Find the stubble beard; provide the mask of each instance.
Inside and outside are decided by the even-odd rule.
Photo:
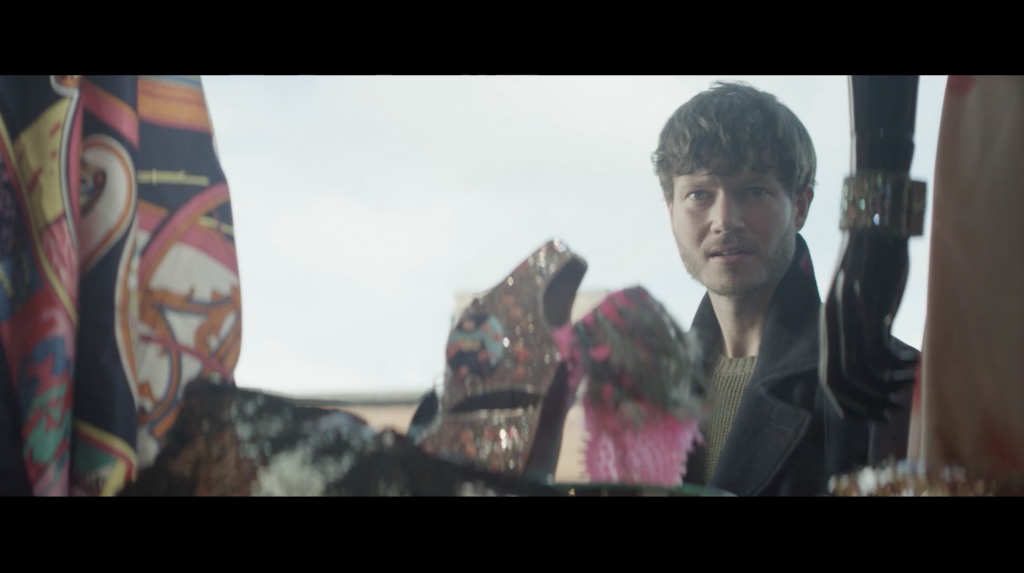
[[[677,239],[677,244],[683,264],[689,275],[715,295],[731,298],[743,298],[755,295],[767,288],[774,288],[786,273],[795,255],[796,241],[795,221],[791,220],[786,230],[779,238],[768,253],[768,261],[758,260],[758,267],[751,273],[730,273],[728,269],[716,272],[700,250],[695,252],[685,249]]]

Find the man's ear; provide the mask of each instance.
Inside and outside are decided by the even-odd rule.
[[[795,225],[797,232],[801,231],[806,222],[810,206],[814,196],[813,187],[809,186],[803,191],[795,197],[795,207],[796,211],[795,220]]]

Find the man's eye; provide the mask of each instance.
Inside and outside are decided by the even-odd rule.
[[[688,196],[689,198],[694,200],[699,201],[703,200],[707,198],[707,192],[703,191],[697,191],[691,192]]]
[[[763,188],[751,188],[747,190],[749,197],[760,197],[764,196],[768,194],[767,190]]]

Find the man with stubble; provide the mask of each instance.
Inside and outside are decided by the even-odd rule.
[[[908,430],[903,424],[878,428],[865,421],[841,420],[827,403],[818,382],[819,315],[821,302],[807,245],[800,233],[807,220],[813,200],[816,156],[809,134],[795,114],[772,95],[743,84],[718,83],[680,107],[665,125],[653,158],[680,256],[688,274],[708,289],[692,323],[707,356],[709,418],[702,429],[706,442],[691,459],[685,481],[720,488],[738,495],[824,495],[830,475],[867,463],[870,444],[883,432],[901,432],[903,444]]]

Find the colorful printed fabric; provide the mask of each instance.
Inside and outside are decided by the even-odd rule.
[[[909,456],[929,463],[962,465],[995,478],[1024,476],[1024,356],[1024,260],[1020,251],[1024,241],[1024,161],[1024,76],[949,76],[940,125],[934,182],[928,302],[921,366],[915,395]]]
[[[113,495],[152,462],[180,409],[181,394],[188,381],[211,374],[231,383],[241,344],[241,300],[228,188],[218,160],[201,82],[197,76],[0,76],[0,371],[0,384],[11,390],[0,394],[0,408],[13,412],[19,427],[22,460],[31,495]]]

